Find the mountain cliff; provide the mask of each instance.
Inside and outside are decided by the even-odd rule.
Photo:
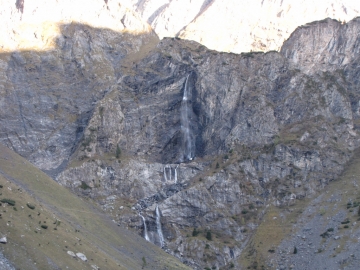
[[[116,2],[107,3],[95,1],[77,1],[73,10],[70,4],[62,1],[24,2],[21,9],[7,1],[1,7],[4,21],[2,31],[8,31],[1,36],[0,67],[1,125],[2,131],[0,140],[28,159],[41,169],[56,173],[56,169],[64,167],[73,150],[74,143],[79,141],[96,102],[102,98],[116,83],[126,65],[136,59],[132,55],[140,49],[145,52],[157,44],[158,38],[152,31],[149,25],[143,22],[130,10]]]
[[[94,1],[82,2],[84,20],[76,20],[68,9],[61,9],[61,2],[53,15],[46,13],[48,0],[34,10],[25,0],[2,9],[10,14],[16,23],[11,24],[7,35],[2,36],[0,60],[0,140],[48,174],[59,183],[81,196],[94,199],[118,225],[132,230],[195,269],[211,268],[215,269],[304,268],[305,263],[314,262],[319,269],[324,255],[332,256],[334,234],[341,234],[343,245],[332,258],[333,265],[355,269],[359,241],[345,242],[359,234],[354,208],[359,207],[357,174],[359,138],[359,39],[360,19],[356,18],[346,23],[328,19],[307,24],[297,28],[285,42],[280,51],[232,53],[214,51],[194,41],[171,38],[160,39],[138,15],[116,1]],[[27,18],[39,11],[39,24],[30,24]],[[103,15],[115,19],[104,25],[95,19]],[[217,2],[206,2],[206,12]],[[339,207],[333,210],[329,202],[336,202]],[[330,191],[335,197],[329,198],[323,190]],[[305,243],[315,249],[311,252],[305,248]],[[120,22],[114,14],[122,14]],[[139,8],[148,2],[138,2]],[[56,14],[62,18],[58,24]],[[314,242],[306,242],[313,236]]]
[[[170,0],[151,0],[133,1],[129,0],[128,5],[133,7],[141,17],[149,23],[160,38],[178,36],[182,38],[196,41],[214,50],[239,53],[249,51],[260,51],[279,50],[282,44],[297,27],[311,21],[321,20],[327,17],[343,21],[348,21],[355,17],[360,15],[360,5],[357,1],[329,0],[315,1],[303,0],[298,1],[284,0],[212,0],[194,0],[190,1]]]
[[[138,229],[146,237],[194,268],[232,266],[240,267],[244,263],[235,261],[244,253],[272,205],[286,207],[315,196],[340,175],[347,163],[352,160],[353,152],[359,145],[358,128],[358,56],[359,18],[345,24],[328,19],[303,26],[297,29],[285,43],[281,52],[229,54],[209,50],[195,42],[166,38],[143,59],[136,63],[129,76],[125,75],[112,92],[99,102],[85,131],[83,140],[73,157],[72,165],[57,176],[57,181],[79,193],[99,201],[121,224]],[[160,239],[157,225],[159,214],[165,242]],[[80,185],[84,181],[91,189],[83,190]],[[132,209],[123,209],[124,199]]]

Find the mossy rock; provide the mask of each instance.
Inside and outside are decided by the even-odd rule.
[[[26,204],[28,208],[33,209],[31,210],[35,209],[35,205],[28,203]]]
[[[1,200],[2,203],[6,203],[12,206],[16,206],[15,205],[16,202],[14,200],[5,198]]]

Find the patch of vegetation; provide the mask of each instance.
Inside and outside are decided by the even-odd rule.
[[[350,220],[349,219],[345,219],[345,220],[340,223],[342,224],[346,224],[350,223]]]
[[[263,52],[259,51],[256,51],[252,52],[247,52],[241,53],[241,57],[242,56],[246,58],[252,58],[256,55],[259,54],[263,54]]]
[[[93,140],[93,138],[90,134],[90,136],[84,138],[84,139],[81,145],[83,146],[83,150],[89,147],[90,144]]]
[[[142,268],[144,268],[145,267],[147,263],[145,258],[143,255],[142,259],[143,265],[142,263]]]
[[[206,239],[210,241],[212,241],[212,235],[211,231],[207,231],[206,235]]]
[[[119,159],[121,154],[121,150],[118,144],[117,146],[115,155],[117,159]]]
[[[43,224],[42,223],[41,228],[46,229],[48,228],[48,226]]]
[[[330,235],[327,231],[321,234],[319,235],[323,238],[328,238]]]
[[[100,106],[102,107],[99,107],[99,113],[102,120],[104,112],[104,107]]]
[[[295,245],[293,252],[293,254],[297,254],[298,251]]]
[[[3,199],[1,199],[0,202],[10,204],[8,205],[15,206],[16,202],[14,200],[5,198]]]
[[[92,188],[88,185],[88,184],[83,181],[82,181],[80,186],[79,187],[85,190],[90,189]]]
[[[194,227],[192,234],[193,237],[195,237],[201,232],[199,231],[195,228]]]
[[[35,205],[28,203],[26,204],[28,208],[33,209],[31,210],[35,209]]]

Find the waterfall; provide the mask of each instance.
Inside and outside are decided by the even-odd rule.
[[[160,242],[160,246],[163,247],[164,245],[164,239],[162,230],[161,225],[161,220],[160,213],[158,205],[156,207],[156,221],[157,231],[159,238]]]
[[[177,183],[177,169],[179,165],[178,165],[174,168],[171,167],[171,165],[165,165],[163,169],[163,172],[165,181],[172,181],[172,174],[173,176],[172,170],[174,170],[174,183]],[[168,177],[169,175],[169,179]]]
[[[147,227],[145,218],[140,214],[139,214],[141,217],[143,221],[144,229],[144,236],[145,240],[150,242],[150,239],[148,235]]]
[[[190,125],[190,114],[192,110],[191,105],[191,92],[189,89],[188,81],[190,75],[188,75],[186,79],[184,90],[183,99],[181,105],[181,127],[183,135],[183,157],[181,158],[184,158],[188,160],[192,160],[194,157],[195,144],[191,130]]]
[[[177,182],[177,169],[179,165],[178,164],[175,168],[175,172],[174,176],[175,180],[174,180],[176,184]]]
[[[165,181],[168,181],[166,173],[166,170],[167,166],[164,166],[164,175]]]

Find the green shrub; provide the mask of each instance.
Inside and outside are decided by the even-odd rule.
[[[350,220],[347,219],[343,221],[342,220],[341,224],[346,224],[350,223]]]
[[[327,231],[319,235],[323,238],[325,238],[329,237],[329,235]]]
[[[247,214],[248,212],[248,211],[244,209],[244,210],[241,211],[242,214]]]
[[[146,261],[145,257],[143,255],[142,259],[143,263],[142,267],[143,269],[146,265],[147,264]]]
[[[35,209],[35,206],[32,204],[28,203],[26,204],[28,208],[33,209]]]
[[[16,206],[15,205],[16,202],[13,200],[4,198],[4,199],[1,200],[2,203],[6,203],[12,206]]]
[[[206,239],[210,241],[212,241],[212,236],[211,231],[207,231],[206,235]]]
[[[48,228],[48,226],[43,224],[42,226],[41,224],[41,228],[46,229]]]
[[[193,237],[195,237],[201,232],[199,231],[195,228],[194,227],[192,234]]]
[[[60,225],[61,221],[60,220],[56,220],[52,223],[55,225],[56,225],[56,227]]]
[[[121,149],[120,149],[119,145],[117,145],[116,152],[116,157],[117,159],[120,158],[121,153]]]
[[[334,230],[334,228],[328,228],[327,231],[329,232],[333,232]]]
[[[85,190],[87,189],[91,189],[91,188],[86,182],[82,181],[80,187],[81,188]]]
[[[293,254],[297,254],[297,252],[298,252],[296,247],[294,247],[294,249]]]

